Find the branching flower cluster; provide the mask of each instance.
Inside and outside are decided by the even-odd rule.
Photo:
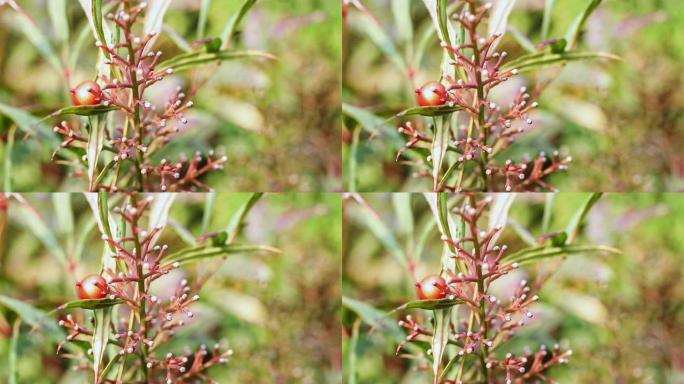
[[[94,288],[106,299],[118,305],[120,320],[107,325],[111,330],[109,344],[117,349],[119,366],[140,374],[150,383],[172,383],[201,381],[215,383],[207,374],[207,370],[214,365],[227,363],[234,352],[217,344],[211,349],[203,345],[193,352],[189,347],[180,354],[169,353],[159,357],[158,350],[173,338],[176,332],[195,317],[191,306],[201,299],[195,292],[200,289],[199,285],[192,286],[184,278],[167,300],[150,294],[151,285],[156,281],[179,267],[179,263],[164,260],[168,253],[168,245],[152,245],[162,229],[158,227],[148,231],[143,228],[142,222],[149,209],[150,199],[140,199],[133,193],[130,203],[114,210],[131,229],[131,234],[119,239],[103,236],[103,240],[109,245],[119,273],[109,268],[104,268],[102,281]],[[95,332],[93,325],[76,319],[73,315],[69,314],[58,323],[67,329],[69,333],[65,342],[58,347],[58,353],[62,348],[64,343],[90,340]],[[92,369],[90,359],[84,359],[81,368]],[[132,381],[119,379],[116,383]]]
[[[489,199],[477,200],[471,197],[471,204],[455,211],[465,222],[469,232],[461,238],[441,238],[453,253],[451,257],[455,265],[453,269],[446,268],[440,276],[430,276],[417,284],[419,298],[447,301],[454,304],[453,310],[457,310],[461,316],[459,321],[450,321],[448,343],[459,348],[455,360],[461,367],[456,380],[443,380],[444,383],[480,382],[491,383],[516,383],[540,381],[554,382],[547,374],[548,369],[554,365],[567,363],[573,351],[567,350],[563,351],[556,345],[550,350],[543,346],[534,352],[528,350],[519,355],[499,352],[514,335],[534,314],[529,307],[540,299],[536,292],[540,287],[538,283],[533,288],[526,280],[521,281],[505,301],[493,295],[490,290],[494,282],[519,267],[518,263],[506,261],[507,246],[496,245],[495,240],[503,228],[498,227],[491,230],[483,230],[477,225],[489,203]],[[423,324],[409,314],[398,323],[410,333],[399,346],[397,353],[409,342],[424,342],[425,338],[433,337],[432,325]],[[476,377],[468,377],[464,367],[466,359],[479,362],[479,370],[470,372]]]
[[[95,175],[90,175],[90,191],[102,190],[175,191],[210,190],[209,186],[201,181],[202,176],[211,171],[222,169],[227,156],[218,156],[212,151],[205,155],[198,152],[190,159],[182,157],[176,161],[154,160],[153,156],[166,146],[188,121],[185,112],[194,105],[179,86],[161,109],[144,98],[148,89],[174,73],[174,67],[160,66],[161,51],[152,51],[156,33],[149,33],[139,37],[134,30],[137,23],[147,6],[145,1],[133,6],[130,0],[117,0],[119,4],[116,11],[105,16],[120,30],[121,42],[109,44],[103,41],[96,41],[96,45],[101,51],[111,74],[101,73],[96,82],[87,82],[72,90],[72,98],[76,105],[95,106],[116,112],[115,125],[104,129],[102,150],[109,154],[110,161]],[[78,150],[89,150],[93,145],[93,140],[100,140],[91,132],[99,128],[74,124],[63,121],[53,129],[64,139],[60,148],[72,148]],[[87,161],[98,163],[98,158],[89,158],[84,155],[83,162],[88,167]]]
[[[517,137],[534,124],[529,112],[538,106],[538,102],[533,102],[527,88],[523,86],[509,105],[504,107],[491,100],[491,91],[519,73],[518,69],[505,67],[506,52],[497,52],[494,47],[502,35],[483,36],[479,31],[491,7],[491,2],[477,7],[475,0],[463,0],[463,10],[453,17],[463,29],[467,38],[460,44],[449,44],[442,41],[442,47],[451,59],[450,63],[454,69],[454,74],[444,74],[441,83],[429,83],[416,91],[420,105],[430,107],[447,107],[464,112],[458,115],[459,126],[450,130],[448,151],[457,153],[457,164],[450,164],[450,171],[457,176],[455,181],[442,183],[437,187],[439,180],[435,180],[436,190],[464,191],[473,190],[498,191],[517,191],[556,190],[544,180],[553,172],[566,170],[571,159],[555,152],[550,156],[542,152],[535,159],[527,158],[517,162],[511,160],[497,161],[496,157],[513,144]],[[432,144],[435,139],[434,130],[424,131],[408,122],[398,129],[407,139],[407,145],[399,152],[398,157],[406,150]],[[466,169],[472,170],[469,175]]]

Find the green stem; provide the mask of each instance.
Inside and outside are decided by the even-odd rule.
[[[133,113],[133,129],[137,128],[137,132],[140,144],[143,145],[144,130],[141,124],[140,117],[139,92],[137,76],[134,63],[135,63],[135,50],[129,37],[131,33],[130,28],[127,28],[124,32],[130,62],[129,67],[129,75],[131,79],[132,87],[131,86],[134,115]],[[140,191],[145,191],[144,178],[141,172],[143,161],[143,157],[142,152],[138,150],[134,161],[136,170],[138,184],[139,184]],[[130,3],[125,1],[124,5],[126,12],[130,12]]]

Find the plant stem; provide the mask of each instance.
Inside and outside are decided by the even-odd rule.
[[[129,56],[129,76],[131,80],[132,102],[132,107],[134,111],[133,118],[133,125],[134,131],[137,127],[137,132],[141,146],[144,135],[144,131],[140,121],[139,91],[136,71],[134,63],[136,62],[135,53],[132,42],[130,38],[131,33],[130,26],[124,31],[126,44]],[[143,161],[143,157],[142,152],[138,150],[134,162],[140,191],[145,191],[144,178],[141,172]],[[125,1],[124,5],[126,12],[130,12],[130,3]]]
[[[477,32],[474,26],[469,32],[470,34],[471,43],[473,47],[474,65],[475,64],[474,74],[477,87],[478,125],[482,136],[481,145],[487,145],[487,133],[485,125],[485,109],[483,105],[484,97],[484,86],[483,86],[481,73],[478,69],[482,69],[481,57],[478,45]],[[488,182],[486,172],[486,167],[488,163],[488,155],[486,151],[481,151],[480,164],[483,187],[483,191],[488,191]],[[475,4],[470,2],[470,9],[471,13],[475,14]]]
[[[477,278],[478,295],[480,296],[479,317],[480,324],[483,330],[483,338],[487,340],[487,334],[486,307],[485,309],[486,301],[484,295],[484,282],[481,265],[480,263],[476,262],[475,267]],[[473,221],[470,225],[471,236],[472,236],[474,247],[474,253],[479,256],[480,261],[484,261],[485,256],[481,249],[477,229],[477,223]],[[486,357],[489,353],[487,345],[482,342],[482,352],[480,356],[481,367],[484,383],[488,384],[488,369],[486,365]],[[471,205],[475,205],[474,199],[471,195]]]
[[[141,363],[141,370],[143,374],[144,381],[148,383],[147,358],[148,352],[146,343],[143,341],[147,339],[147,326],[146,321],[145,278],[143,268],[143,262],[142,258],[143,252],[139,237],[137,231],[133,230],[133,237],[136,249],[136,265],[138,280],[138,298],[140,301],[139,312],[138,314],[139,318],[140,330],[142,333],[143,342],[141,342],[141,353],[140,357]],[[138,227],[137,216],[132,223],[133,229]],[[135,195],[132,195],[132,201],[133,205],[137,205],[137,200]]]

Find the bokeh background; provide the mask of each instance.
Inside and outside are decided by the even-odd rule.
[[[574,157],[570,172],[552,176],[550,181],[562,191],[678,191],[684,187],[684,161],[680,149],[684,143],[684,99],[682,92],[684,56],[681,39],[672,38],[684,33],[684,16],[681,0],[604,0],[589,19],[577,49],[608,52],[618,55],[623,61],[597,61],[573,62],[566,66],[525,73],[510,89],[526,84],[530,87],[546,83],[537,115],[535,127],[522,137],[508,153],[511,158],[557,149]],[[430,182],[411,178],[413,170],[394,161],[397,151],[405,141],[396,133],[397,119],[383,127],[383,120],[402,110],[415,105],[413,90],[425,82],[439,79],[440,48],[434,34],[418,65],[419,48],[432,24],[422,1],[412,1],[411,20],[404,18],[390,0],[367,0],[361,1],[374,15],[389,38],[383,45],[384,51],[393,51],[398,60],[390,60],[372,40],[360,12],[350,6],[344,31],[343,100],[348,105],[361,108],[381,118],[365,117],[379,127],[373,136],[367,130],[360,133],[356,159],[357,191],[425,191]],[[508,51],[512,59],[526,53],[515,35],[526,36],[534,44],[539,44],[545,0],[517,0],[509,21],[509,28],[498,49]],[[557,0],[548,38],[562,37],[574,19],[589,1]],[[357,125],[352,119],[344,118],[345,188],[350,184],[350,153]],[[396,62],[404,60],[414,75],[414,84]],[[408,25],[414,26],[412,37]]]
[[[218,147],[230,157],[225,171],[212,174],[206,181],[218,191],[333,191],[341,188],[340,131],[339,117],[341,70],[341,2],[325,0],[258,0],[246,17],[236,41],[236,48],[266,51],[278,57],[278,61],[244,60],[225,62],[219,67],[210,65],[174,76],[170,88],[151,88],[150,99],[163,98],[165,91],[177,85],[206,82],[194,98],[195,106],[189,116],[190,128],[176,139],[167,154],[170,158]],[[17,2],[33,19],[35,26],[28,34],[23,19],[7,5],[0,7],[0,104],[19,109],[41,118],[69,104],[66,81],[72,86],[95,75],[97,52],[85,15],[78,1],[22,0]],[[9,176],[13,191],[87,190],[86,183],[70,178],[66,168],[50,160],[51,153],[59,144],[48,123],[40,127],[40,135],[28,136],[21,130],[10,136],[13,123],[0,107],[0,166],[6,184]],[[199,13],[203,0],[173,0],[164,20],[164,29],[156,46],[168,58],[183,52],[176,43],[179,37],[189,45],[197,40]],[[244,1],[215,0],[210,2],[205,37],[219,37],[227,22]],[[51,15],[65,3],[69,35],[62,40]],[[66,63],[64,71],[55,68],[54,61]],[[79,36],[85,33],[85,39],[79,42]],[[11,152],[7,144],[14,141]]]
[[[183,272],[157,281],[153,286],[163,291],[166,285],[185,276],[191,282],[210,271],[216,272],[199,293],[202,299],[193,310],[198,315],[180,331],[167,347],[179,353],[187,345],[195,349],[201,344],[227,343],[235,354],[226,366],[212,368],[208,373],[221,383],[341,383],[340,308],[341,199],[336,194],[266,194],[251,210],[237,242],[270,245],[280,249],[282,254],[232,254],[223,263],[219,260],[188,264],[182,268]],[[99,269],[103,245],[98,232],[92,225],[93,216],[82,194],[24,194],[27,205],[10,196],[9,207],[4,199],[0,212],[0,295],[16,299],[44,311],[49,311],[68,301],[76,299],[75,281]],[[44,333],[45,327],[31,333],[31,326],[24,322],[18,337],[16,366],[19,383],[80,383],[89,381],[89,372],[72,370],[73,361],[57,355],[54,340]],[[188,194],[178,195],[170,212],[170,220],[160,240],[174,251],[187,246],[183,238],[201,236],[207,194]],[[214,202],[211,217],[206,226],[206,233],[225,229],[233,213],[249,198],[249,194],[218,193]],[[11,333],[18,314],[0,304],[0,382],[9,382]],[[51,237],[67,256],[68,263],[61,263],[46,240]],[[74,230],[68,230],[69,212],[73,214]],[[51,314],[48,321],[56,321],[58,314]],[[65,203],[66,198],[71,202],[71,210]]]
[[[549,375],[560,383],[681,383],[684,379],[684,243],[679,235],[684,229],[684,196],[677,194],[607,194],[591,209],[576,244],[606,245],[622,250],[622,254],[576,254],[562,260],[548,260],[524,266],[509,278],[532,281],[542,272],[551,276],[540,292],[540,304],[532,308],[536,316],[512,340],[510,348],[519,353],[528,345],[533,351],[542,344],[550,345],[559,344],[574,351],[569,364],[554,368]],[[397,260],[390,244],[394,244],[416,263],[416,277],[439,272],[442,243],[435,228],[426,231],[433,217],[422,195],[415,193],[411,199],[413,220],[406,214],[405,203],[387,194],[361,194],[389,230],[379,231],[367,208],[350,199],[344,203],[343,296],[364,302],[385,313],[388,324],[395,324],[401,314],[388,312],[406,302],[416,299],[412,276]],[[401,338],[384,326],[361,323],[355,350],[350,347],[357,314],[345,307],[343,313],[345,368],[354,358],[358,383],[423,383],[431,381],[431,373],[417,370],[420,360],[403,359],[394,353]],[[498,243],[508,245],[511,253],[528,246],[520,239],[521,228],[536,237],[545,233],[541,230],[546,197],[542,194],[524,194],[516,197],[511,209],[507,226]],[[572,216],[588,197],[583,193],[560,193],[556,197],[548,233],[563,230]],[[424,311],[414,311],[413,316],[423,316]],[[415,253],[424,242],[423,252]]]

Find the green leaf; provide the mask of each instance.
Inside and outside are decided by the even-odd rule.
[[[6,19],[14,28],[20,32],[33,44],[36,49],[54,69],[61,77],[63,74],[63,67],[61,62],[50,43],[48,38],[28,15],[26,12],[16,12],[16,14]]]
[[[432,343],[433,367],[433,371],[434,377],[439,377],[440,369],[444,352],[449,340],[450,322],[450,318],[451,308],[445,309],[438,309],[434,311],[435,322]]]
[[[396,308],[395,311],[410,309],[417,309],[432,310],[448,308],[464,303],[462,299],[453,299],[443,298],[445,299],[425,300],[416,300],[408,302]]]
[[[534,68],[548,66],[573,61],[577,61],[595,59],[603,59],[620,60],[620,57],[609,53],[601,52],[567,52],[563,53],[541,53],[526,55],[509,62],[502,66],[502,71],[505,71],[515,69],[522,71],[530,70]]]
[[[90,191],[94,191],[98,186],[94,183],[96,179],[95,174],[97,170],[100,154],[104,145],[104,139],[105,121],[96,117],[94,118],[89,118],[90,125],[88,135],[87,153],[88,169],[88,178],[90,187]]]
[[[17,319],[14,323],[12,330],[12,337],[10,342],[9,351],[9,384],[17,384],[17,374],[18,370],[17,367],[18,343],[20,332],[21,319]]]
[[[508,30],[512,36],[518,43],[520,46],[530,53],[537,53],[537,49],[530,39],[518,29],[513,27],[509,25]]]
[[[272,247],[264,245],[227,244],[219,247],[215,246],[211,247],[196,247],[183,250],[167,256],[163,259],[169,263],[178,262],[182,264],[192,262],[199,261],[210,258],[223,257],[227,256],[231,254],[264,252],[269,253],[280,253],[281,251]]]
[[[16,125],[12,125],[9,130],[7,136],[7,143],[4,148],[5,152],[4,156],[5,160],[3,171],[4,175],[3,180],[3,192],[12,192],[12,175],[13,177],[12,168],[12,157],[14,148],[14,144],[16,131]]]
[[[51,193],[52,200],[56,215],[58,226],[58,233],[62,234],[69,239],[74,235],[74,220],[71,201],[71,193]]]
[[[61,43],[67,42],[69,38],[69,31],[68,20],[66,10],[66,0],[51,0],[47,2],[48,11],[55,33],[55,39]]]
[[[64,304],[57,308],[60,310],[73,309],[81,308],[79,309],[93,310],[97,310],[111,307],[120,304],[124,303],[125,301],[121,299],[116,299],[104,298],[102,299],[91,299],[71,301]]]
[[[508,219],[508,227],[512,229],[524,242],[530,246],[537,246],[538,243],[532,234],[524,227],[520,223],[512,219]]]
[[[388,314],[376,308],[371,305],[358,300],[357,300],[344,296],[342,298],[342,303],[343,307],[357,315],[363,322],[372,327],[381,329],[383,333],[389,336],[396,343],[400,343],[405,340],[405,334],[398,325],[397,322],[388,317]],[[408,343],[405,348],[412,351],[417,351],[418,349],[415,345]]]
[[[622,252],[617,249],[605,246],[585,245],[565,245],[567,246],[545,247],[544,246],[528,248],[503,257],[508,262],[516,262],[520,264],[525,264],[545,259],[579,254],[596,253],[606,253],[619,254]]]
[[[366,227],[374,235],[402,266],[406,266],[408,262],[408,258],[403,248],[400,244],[390,228],[382,220],[374,210],[364,201],[358,206],[362,208],[361,210],[350,210],[349,213],[352,218]]]
[[[94,374],[96,378],[99,372],[109,339],[110,331],[111,308],[106,308],[102,309],[94,310],[95,328],[92,339],[93,363]]]
[[[433,185],[433,189],[436,193],[438,191],[440,176],[442,168],[449,144],[449,122],[444,118],[437,119],[434,119],[435,127],[435,131],[431,147]]]
[[[110,360],[107,365],[102,371],[99,376],[99,382],[103,382],[104,379],[112,368],[117,365],[118,361],[122,355],[116,353]]]
[[[550,27],[552,15],[556,4],[556,0],[546,0],[544,10],[542,25],[542,34],[541,36],[542,40],[546,40],[548,38]]]
[[[36,117],[18,108],[6,104],[0,103],[0,114],[4,115],[14,122],[19,128],[19,129],[28,134],[36,136],[46,141],[48,145],[53,146],[59,145],[59,141],[52,131],[42,124],[42,121]]]
[[[603,193],[594,192],[590,195],[582,205],[575,213],[568,224],[565,231],[568,236],[568,243],[572,243],[576,238],[580,227],[584,221],[587,215],[591,209],[598,201],[602,197]]]
[[[207,232],[212,216],[217,195],[214,193],[207,193],[205,196],[205,205],[203,213],[202,222],[200,232],[202,234]]]
[[[571,50],[574,46],[579,35],[584,25],[589,17],[593,12],[600,4],[602,0],[589,0],[585,8],[575,19],[566,33],[565,40],[567,41],[567,45],[566,50]]]
[[[236,31],[239,27],[241,25],[242,21],[252,7],[256,2],[256,0],[246,0],[242,5],[236,14],[233,15],[229,20],[221,36],[221,40],[223,43],[223,48],[226,48],[234,36]]]
[[[441,105],[443,106],[416,107],[413,107],[402,111],[395,115],[395,117],[403,117],[416,115],[432,117],[446,115],[462,110],[463,108],[459,106]]]
[[[159,70],[172,69],[177,72],[194,68],[208,63],[247,58],[262,58],[274,60],[277,58],[270,54],[263,52],[246,50],[242,51],[228,50],[219,51],[219,52],[211,53],[202,51],[198,51],[179,55],[171,59],[164,61],[157,66],[161,69]]]
[[[47,224],[35,209],[25,204],[22,204],[9,211],[14,221],[20,224],[37,238],[50,253],[65,267],[68,265],[67,256],[57,239],[51,228]]]
[[[92,0],[92,8],[91,10],[93,22],[96,34],[97,34],[98,40],[104,44],[108,43],[106,39],[103,27],[102,6],[102,0]]]
[[[111,105],[107,106],[103,105],[96,105],[94,106],[72,106],[63,108],[53,113],[41,120],[42,121],[52,118],[60,116],[70,115],[89,116],[93,116],[103,114],[108,112],[113,111],[118,109],[118,107]]]
[[[352,331],[348,349],[348,363],[346,367],[348,370],[349,384],[357,384],[357,370],[356,366],[357,358],[357,349],[361,319],[357,319],[354,323],[352,327]]]
[[[242,225],[247,215],[256,203],[260,200],[263,195],[263,192],[256,192],[251,194],[249,198],[233,215],[226,229],[226,233],[228,234],[228,242],[231,243],[237,238],[242,227]]]
[[[548,232],[550,225],[553,212],[553,208],[557,194],[553,193],[546,193],[545,196],[545,204],[542,222],[542,232],[544,233]]]
[[[31,305],[24,302],[4,295],[0,295],[0,305],[7,307],[21,317],[22,320],[35,328],[43,326],[49,331],[48,334],[53,341],[59,341],[63,337],[64,333],[52,319],[46,318],[46,314],[43,310],[38,309]]]
[[[212,0],[202,0],[201,3],[198,22],[197,25],[197,39],[199,40],[203,39],[205,34],[207,21],[208,20],[209,10],[211,6]],[[221,43],[219,38],[219,48]]]
[[[352,13],[347,19],[348,26],[365,34],[396,67],[402,74],[407,72],[407,65],[389,35],[383,29],[375,17],[366,10]]]
[[[509,18],[515,4],[516,0],[497,0],[494,4],[489,22],[488,29],[488,36],[491,36],[495,34],[503,34],[505,33]],[[489,50],[495,50],[501,39],[497,39]]]
[[[397,29],[398,36],[401,42],[408,45],[412,44],[413,38],[413,22],[411,16],[411,8],[412,0],[393,0],[391,3],[392,11]]]

